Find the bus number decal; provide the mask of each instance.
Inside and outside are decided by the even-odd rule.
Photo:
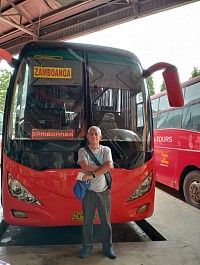
[[[83,221],[83,212],[73,212],[72,215],[72,221]],[[98,212],[95,212],[94,218],[95,220],[98,219]]]
[[[168,166],[169,164],[168,158],[168,154],[163,154],[165,153],[161,154],[161,158],[162,156],[160,165],[164,166]]]
[[[63,68],[45,67],[34,67],[34,77],[37,78],[58,78],[71,79],[72,77],[72,69],[70,68]]]
[[[83,219],[83,212],[73,212],[72,215],[72,221],[82,221]]]

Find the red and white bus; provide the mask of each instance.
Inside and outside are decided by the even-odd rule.
[[[4,218],[6,222],[13,225],[34,226],[52,226],[81,225],[83,220],[81,201],[76,199],[73,193],[73,187],[76,181],[76,176],[81,169],[77,164],[77,155],[79,148],[86,145],[86,131],[92,125],[97,125],[101,127],[103,134],[102,144],[111,147],[115,167],[112,172],[113,184],[111,193],[112,201],[111,223],[143,219],[152,215],[154,207],[155,179],[153,171],[153,133],[150,97],[147,88],[145,78],[157,70],[164,69],[163,75],[168,86],[169,98],[172,105],[183,105],[181,90],[176,67],[166,63],[158,63],[144,71],[137,57],[128,51],[105,47],[59,42],[38,42],[27,43],[22,49],[17,60],[13,59],[9,53],[0,49],[1,54],[14,68],[7,94],[5,105],[3,136],[2,185],[2,201]],[[173,91],[172,80],[176,83],[177,90],[174,97]],[[99,219],[96,214],[94,223],[99,223]]]
[[[184,97],[184,107],[176,108],[171,108],[168,103],[167,97],[165,91],[152,97],[151,101],[152,103],[153,114],[154,134],[155,156],[155,163],[156,177],[157,181],[179,191],[184,195],[186,201],[195,207],[200,209],[200,77],[197,77],[182,84],[182,88]]]

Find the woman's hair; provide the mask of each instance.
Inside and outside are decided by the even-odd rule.
[[[101,129],[99,127],[95,126],[91,126],[88,130],[88,134],[92,128],[93,129],[96,130],[99,135],[103,134],[101,133]]]

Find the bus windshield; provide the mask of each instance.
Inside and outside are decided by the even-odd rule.
[[[29,51],[25,54],[19,66],[14,89],[14,94],[7,135],[10,142],[7,146],[9,155],[23,165],[39,170],[54,168],[77,167],[76,155],[70,149],[74,148],[78,151],[79,141],[84,140],[88,126],[97,125],[102,129],[104,142],[112,147],[116,166],[130,168],[140,165],[146,160],[145,152],[150,152],[150,136],[152,128],[150,121],[146,113],[150,108],[147,102],[148,96],[140,65],[136,57],[130,57],[102,52],[89,52],[85,54],[82,50],[70,49],[50,49],[39,52]],[[87,78],[83,75],[86,70]]]

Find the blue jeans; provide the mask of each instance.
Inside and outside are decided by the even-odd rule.
[[[103,192],[96,192],[98,193],[88,190],[86,191],[86,195],[82,201],[82,205],[84,218],[84,222],[82,232],[82,239],[83,247],[88,246],[92,246],[93,244],[93,220],[95,212],[96,207],[98,207],[98,212],[101,222],[102,245],[105,249],[109,248],[112,244],[112,229],[110,221],[111,201],[110,190],[108,189]]]

